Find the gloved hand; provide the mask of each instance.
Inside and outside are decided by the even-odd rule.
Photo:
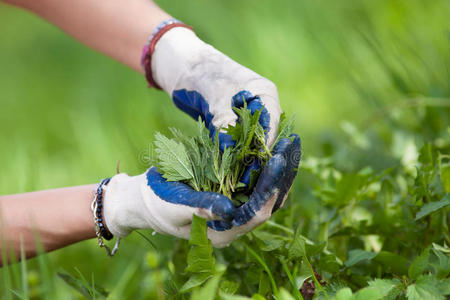
[[[228,198],[217,193],[196,191],[184,183],[166,181],[158,171],[153,167],[143,174],[131,177],[125,174],[120,174],[113,177],[108,185],[104,187],[104,216],[107,228],[115,235],[121,237],[128,235],[133,229],[152,229],[158,232],[188,239],[190,234],[190,226],[193,214],[208,219],[208,236],[215,247],[223,247],[228,245],[236,238],[250,231],[270,218],[271,214],[283,205],[296,174],[301,152],[300,138],[294,134],[292,140],[287,138],[279,141],[273,150],[273,156],[266,165],[248,201],[236,209]]]
[[[176,106],[196,119],[200,116],[209,128],[212,138],[215,139],[217,129],[224,128],[235,123],[237,118],[236,114],[232,111],[232,106],[240,106],[246,100],[249,109],[253,112],[257,109],[262,109],[260,122],[267,131],[267,143],[270,147],[275,140],[281,111],[276,87],[273,83],[247,68],[242,66],[214,48],[200,40],[190,29],[178,27],[167,31],[156,44],[152,57],[151,66],[153,77],[157,84],[171,96]],[[234,143],[229,136],[220,132],[219,137],[221,149]]]

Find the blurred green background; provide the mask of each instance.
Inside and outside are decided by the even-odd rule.
[[[302,138],[304,159],[336,155],[335,145],[344,150],[338,162],[348,169],[369,164],[374,169],[384,168],[404,159],[404,147],[410,142],[417,144],[429,139],[448,139],[440,130],[449,125],[450,67],[450,1],[283,1],[255,0],[237,1],[178,0],[157,2],[169,13],[194,27],[200,37],[237,61],[270,79],[277,85],[282,108],[289,114],[296,114],[296,130]],[[102,178],[113,175],[119,159],[121,171],[131,174],[142,173],[148,166],[147,156],[156,130],[167,133],[169,126],[194,130],[194,121],[176,109],[165,93],[147,88],[143,77],[124,66],[85,47],[44,21],[26,12],[0,4],[0,195],[98,182]],[[49,254],[49,260],[54,269],[72,272],[75,267],[88,277],[92,274],[99,283],[109,289],[115,286],[115,295],[132,295],[144,284],[153,284],[134,279],[149,268],[144,262],[149,246],[139,235],[133,234],[123,241],[118,256],[112,259],[108,258],[92,239]],[[301,217],[313,218],[321,206],[309,198],[308,181],[300,172],[290,201],[296,201],[305,207]],[[151,238],[164,250],[171,251],[173,238],[157,236]],[[376,143],[367,144],[361,133],[372,135]],[[398,136],[390,134],[393,126],[405,134]],[[61,283],[57,287],[64,294],[71,290]],[[29,268],[37,271],[37,262],[31,259]],[[440,107],[429,114],[428,107]],[[421,127],[425,121],[429,126]]]

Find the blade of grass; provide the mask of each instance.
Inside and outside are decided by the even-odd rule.
[[[45,296],[45,298],[51,299],[53,298],[57,298],[55,284],[54,279],[51,275],[51,271],[52,267],[50,262],[46,254],[38,232],[35,230],[33,230],[34,239],[37,251],[37,255],[36,258],[38,263],[38,267],[39,271],[42,276],[41,286],[42,290],[41,294]]]
[[[12,285],[10,275],[8,260],[8,256],[4,241],[2,241],[1,253],[2,257],[3,269],[2,267],[3,278],[4,290],[3,288],[4,294],[4,299],[12,299],[12,296],[10,291],[12,290]]]
[[[27,269],[26,258],[23,243],[23,238],[21,238],[20,241],[20,255],[21,259],[20,263],[21,271],[21,279],[22,293],[24,298],[27,299],[29,298],[28,285],[28,274]]]
[[[149,243],[155,251],[158,250],[156,245],[145,235],[137,230],[135,232],[137,233]]]
[[[255,258],[261,265],[267,273],[271,282],[272,287],[274,294],[278,294],[278,289],[276,285],[276,283],[270,270],[267,265],[259,255],[252,249],[247,245],[246,246],[246,247],[250,254],[255,257]]]
[[[292,286],[292,290],[293,294],[297,296],[297,298],[303,300],[303,297],[298,288],[296,287],[295,278],[291,273],[288,267],[284,258],[280,257],[279,259],[286,274]]]

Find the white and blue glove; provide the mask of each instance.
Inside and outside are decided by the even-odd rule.
[[[236,208],[226,196],[210,192],[199,192],[194,190],[189,186],[180,182],[167,182],[153,166],[147,172],[141,175],[131,177],[125,174],[120,174],[113,177],[108,185],[104,187],[106,191],[104,198],[104,216],[106,225],[111,233],[122,238],[135,229],[152,229],[157,232],[187,239],[189,238],[193,213],[208,220],[208,236],[215,247],[223,247],[228,245],[236,238],[250,231],[270,218],[271,214],[283,205],[296,175],[300,157],[300,140],[298,136],[280,140],[273,150],[273,156],[262,171],[248,202]]]
[[[144,174],[132,177],[125,174],[116,175],[105,188],[104,213],[107,228],[116,236],[123,237],[135,229],[152,229],[158,232],[188,239],[193,213],[208,220],[208,236],[215,247],[226,246],[237,237],[246,233],[267,220],[275,210],[282,206],[295,177],[300,157],[300,139],[295,136],[290,139],[283,139],[274,148],[272,157],[261,174],[248,202],[238,208],[234,207],[230,199],[220,194],[209,192],[197,192],[187,185],[179,182],[167,182],[153,166]],[[152,56],[152,70],[153,78],[159,86],[169,94],[177,107],[195,119],[202,118],[214,140],[217,130],[235,124],[237,117],[232,107],[242,107],[245,101],[252,112],[263,109],[259,120],[266,132],[266,140],[269,147],[275,140],[281,111],[276,88],[272,82],[237,63],[201,40],[189,29],[177,27],[166,32],[157,43]],[[221,149],[234,144],[230,136],[219,131],[219,143]],[[256,159],[248,168],[241,180],[245,184],[249,183],[251,169],[259,168],[259,163]]]
[[[152,70],[153,78],[159,86],[171,96],[176,106],[196,120],[201,117],[210,131],[210,135],[214,139],[219,128],[225,128],[229,125],[234,125],[238,116],[233,112],[233,107],[242,107],[246,101],[247,106],[252,112],[262,109],[260,120],[261,125],[266,131],[266,144],[270,147],[275,140],[281,112],[276,86],[270,81],[249,69],[239,64],[198,38],[192,30],[180,27],[176,27],[166,32],[156,44],[152,57]],[[259,168],[259,163],[256,159],[252,164],[248,166],[241,180],[244,184],[249,184],[251,170]],[[221,150],[234,143],[229,135],[219,132],[219,141]]]

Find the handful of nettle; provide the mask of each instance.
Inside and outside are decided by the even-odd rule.
[[[235,126],[229,126],[223,130],[234,140],[234,145],[222,148],[219,142],[219,129],[212,140],[210,134],[203,121],[199,118],[197,124],[198,129],[195,136],[186,136],[179,130],[175,128],[170,128],[172,137],[168,137],[158,132],[155,136],[156,156],[155,166],[167,181],[179,181],[187,184],[197,191],[214,192],[227,196],[233,203],[237,207],[248,201],[249,197],[258,179],[261,172],[271,157],[273,148],[281,139],[290,138],[293,130],[293,118],[286,119],[285,114],[281,114],[277,137],[270,150],[266,145],[266,133],[259,121],[262,113],[262,109],[252,112],[245,106],[233,109],[238,116],[238,120]]]

